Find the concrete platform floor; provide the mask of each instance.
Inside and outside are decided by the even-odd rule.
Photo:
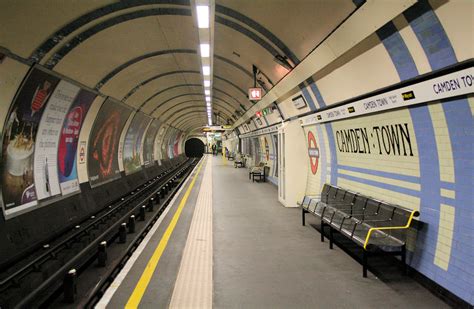
[[[319,234],[311,225],[319,223],[308,215],[307,226],[301,226],[301,211],[296,208],[285,208],[277,201],[277,187],[268,183],[251,183],[246,169],[235,169],[232,164],[221,157],[208,156],[212,169],[212,222],[213,232],[212,279],[213,283],[212,306],[216,308],[426,308],[447,308],[448,306],[412,279],[396,272],[382,280],[369,272],[369,278],[362,277],[360,264],[337,246],[330,251],[327,243],[320,243]],[[187,239],[194,209],[204,173],[203,168],[184,208],[181,216],[140,303],[140,308],[165,308],[169,306]],[[148,262],[178,206],[174,204],[143,252],[108,304],[108,308],[124,307]],[[184,193],[181,193],[175,204],[179,203]]]

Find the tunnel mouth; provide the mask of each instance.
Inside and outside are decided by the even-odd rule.
[[[197,138],[189,138],[185,143],[185,153],[187,157],[198,157],[196,158],[202,157],[204,153],[205,147],[204,143],[199,139]]]

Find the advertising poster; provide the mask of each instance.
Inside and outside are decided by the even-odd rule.
[[[169,133],[165,140],[167,143],[167,152],[168,158],[173,159],[174,157],[173,147],[174,145],[174,139],[176,134],[176,130],[173,128],[169,130]]]
[[[166,160],[169,159],[168,148],[167,139],[166,139],[169,134],[169,133],[171,130],[169,127],[165,129],[162,134],[163,134],[161,138],[161,154],[162,160]]]
[[[146,133],[144,144],[143,153],[144,164],[146,167],[151,165],[153,164],[155,160],[159,159],[154,157],[154,145],[157,135],[160,124],[159,120],[155,119],[151,123]]]
[[[173,150],[173,154],[175,157],[178,156],[179,152],[179,144],[181,139],[181,135],[183,134],[179,133],[178,133],[175,138],[174,143]]]
[[[77,176],[76,160],[77,154],[79,134],[84,120],[89,109],[96,96],[95,94],[86,90],[80,90],[69,110],[66,116],[62,127],[57,154],[58,166],[58,174],[61,191],[63,195],[72,193],[80,190],[79,183]],[[85,142],[79,150],[81,163],[85,162]]]
[[[118,148],[120,136],[124,126],[132,110],[125,105],[115,102],[108,98],[102,106],[96,118],[89,137],[88,156],[87,164],[90,186],[94,187],[107,182],[120,178],[120,172],[118,162]]]
[[[159,129],[158,132],[157,136],[155,140],[154,155],[155,160],[157,160],[159,165],[161,165],[161,160],[164,160],[165,158],[163,154],[163,140],[166,128],[166,124],[162,124]]]
[[[44,112],[39,125],[34,156],[34,179],[38,201],[52,196],[61,194],[58,177],[58,166],[57,162],[58,142],[65,116],[80,89],[80,88],[68,82],[61,80],[57,86],[44,110]]]
[[[33,170],[35,142],[40,121],[46,105],[59,81],[57,77],[52,76],[38,69],[33,69],[19,91],[15,100],[12,105],[6,121],[3,133],[2,147],[1,170],[2,198],[4,210],[6,215],[28,208],[37,204],[37,197],[35,189]],[[3,101],[2,104],[8,104]]]
[[[123,161],[125,173],[127,175],[141,170],[141,157],[144,134],[147,127],[151,118],[141,112],[137,112],[134,117],[130,125],[125,138],[123,149]]]

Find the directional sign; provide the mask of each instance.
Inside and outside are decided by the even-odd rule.
[[[256,101],[261,100],[262,94],[262,89],[260,88],[249,88],[249,100]]]

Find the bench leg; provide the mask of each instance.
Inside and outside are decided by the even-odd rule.
[[[332,249],[333,249],[333,230],[332,226],[329,225],[330,229],[329,238],[329,248]]]
[[[403,247],[402,245],[401,254],[401,258],[403,270],[403,274],[406,275],[408,274],[407,270],[406,257],[406,249],[405,244]]]
[[[303,209],[301,209],[301,225],[305,226],[306,224],[306,211]]]
[[[367,262],[368,256],[367,251],[363,250],[363,277],[366,278],[367,278]]]
[[[321,242],[324,242],[324,227],[325,225],[323,221],[322,220],[321,218],[321,232],[320,230],[321,238]]]

